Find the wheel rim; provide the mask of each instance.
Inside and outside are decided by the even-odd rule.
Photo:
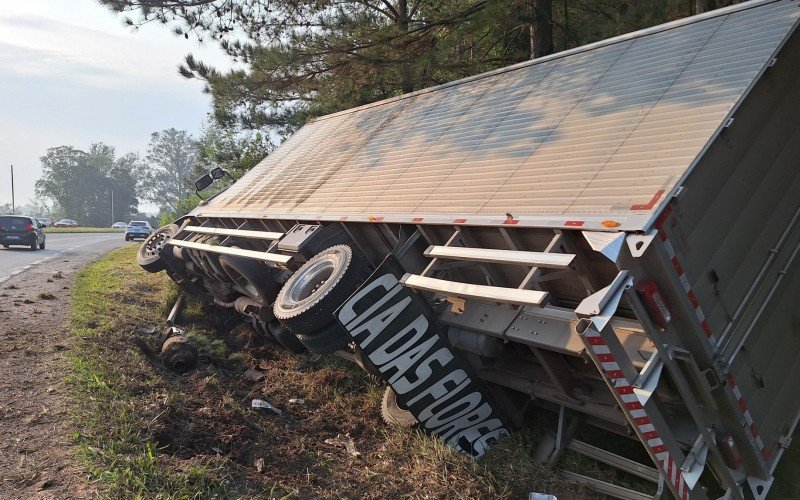
[[[159,230],[145,241],[143,245],[144,246],[143,253],[149,258],[153,258],[159,255],[160,251],[163,249],[167,242],[172,237],[163,230]]]
[[[336,270],[336,264],[339,259],[337,255],[331,253],[327,258],[321,259],[308,268],[291,284],[287,294],[290,303],[289,305],[295,307],[301,303],[313,297],[320,292],[323,286],[334,274]]]

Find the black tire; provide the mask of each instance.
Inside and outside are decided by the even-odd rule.
[[[125,239],[126,243],[128,241],[130,241],[129,237],[126,236]]]
[[[291,353],[296,354],[306,353],[307,349],[301,341],[285,327],[277,321],[272,321],[265,326],[267,331],[277,343]]]
[[[157,230],[144,241],[139,248],[137,254],[137,263],[148,272],[155,273],[166,269],[167,265],[163,258],[160,256],[160,252],[164,247],[169,239],[170,239],[181,230],[177,224],[170,224],[162,227]]]
[[[290,277],[281,289],[275,301],[274,310],[276,318],[294,333],[309,338],[333,322],[335,310],[354,292],[369,275],[369,264],[363,256],[348,245],[343,244],[327,248],[310,259]]]
[[[303,334],[297,334],[297,337],[309,351],[318,354],[330,354],[345,349],[352,340],[344,329],[337,322],[333,321],[327,326],[309,335]]]
[[[252,259],[230,255],[223,255],[218,258],[222,269],[244,294],[266,306],[272,304],[281,286],[276,281],[280,271],[267,265],[260,261]]]
[[[39,249],[42,250],[44,250],[46,246],[46,242],[44,241],[39,245]]]
[[[399,406],[396,398],[396,394],[391,387],[387,387],[384,393],[381,404],[381,415],[383,419],[387,424],[402,427],[408,428],[412,427],[418,423],[418,421],[411,412]]]
[[[38,241],[35,241],[34,243],[30,245],[30,249],[33,251],[39,250],[38,249]]]
[[[9,248],[9,245],[3,244],[3,247],[7,249]]]

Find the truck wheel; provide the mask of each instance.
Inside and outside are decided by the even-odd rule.
[[[266,306],[272,302],[277,294],[279,285],[275,280],[280,271],[270,267],[262,262],[252,259],[229,255],[220,255],[219,260],[220,265],[231,281],[237,285],[244,294]]]
[[[297,334],[297,337],[310,352],[318,354],[330,354],[345,349],[352,340],[343,328],[337,322],[333,321],[326,327],[311,334]]]
[[[149,272],[154,273],[164,270],[168,267],[163,258],[159,255],[161,251],[170,239],[178,233],[180,229],[178,225],[174,224],[170,224],[162,227],[157,230],[144,241],[138,250],[137,255],[137,263],[144,269]]]
[[[274,310],[276,318],[294,333],[310,339],[317,332],[334,322],[334,312],[361,284],[370,275],[367,260],[348,245],[343,244],[331,247],[317,254],[310,259],[291,276],[281,289],[275,301]]]
[[[412,413],[405,409],[401,408],[398,404],[394,390],[390,387],[387,387],[382,398],[381,409],[381,415],[383,419],[387,424],[397,426],[409,428],[419,423]]]

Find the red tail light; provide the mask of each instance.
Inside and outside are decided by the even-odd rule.
[[[671,314],[660,290],[655,282],[650,279],[646,279],[639,282],[636,286],[636,290],[643,300],[651,317],[658,327],[664,330],[671,319]]]
[[[720,451],[727,466],[734,470],[738,469],[741,465],[742,461],[742,456],[731,434],[727,434],[718,444]]]
[[[29,232],[34,231],[34,226],[32,224],[28,224],[26,227],[26,231]]]

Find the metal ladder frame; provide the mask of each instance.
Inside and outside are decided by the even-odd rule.
[[[680,464],[684,463],[685,457],[679,443],[672,434],[666,420],[652,398],[642,399],[633,386],[639,375],[609,323],[616,311],[625,292],[633,286],[633,279],[627,271],[622,271],[610,285],[584,300],[576,311],[581,320],[576,328],[586,348],[587,353],[595,364],[640,441],[645,445],[646,451],[664,477],[666,483],[677,499],[706,498],[705,492],[687,482],[684,471],[680,470]]]

